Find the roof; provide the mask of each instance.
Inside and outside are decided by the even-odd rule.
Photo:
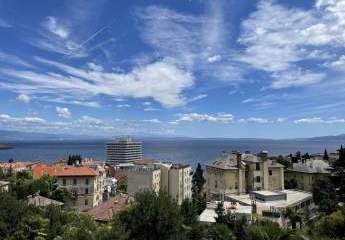
[[[37,165],[33,168],[33,178],[36,179],[40,178],[44,175],[48,175],[53,176],[60,177],[67,176],[65,177],[72,176],[97,176],[97,172],[96,171],[89,167],[82,167],[84,166],[79,167],[71,166],[49,166],[41,164]]]
[[[283,190],[280,192],[286,194],[286,200],[276,200],[264,202],[260,201],[261,200],[256,200],[257,207],[263,209],[268,209],[272,207],[279,208],[283,208],[292,207],[302,202],[307,200],[312,199],[312,194],[308,192],[293,190]],[[252,200],[250,194],[243,194],[241,195],[227,195],[227,197],[231,199],[240,203],[241,204],[248,205],[248,206],[252,204]],[[269,191],[255,191],[258,193],[271,194],[269,193],[273,194],[274,192]]]
[[[295,163],[294,163],[292,168],[288,169],[288,171],[300,172],[309,173],[330,173],[331,166],[325,161],[323,160],[309,160],[302,163],[303,162]]]
[[[143,159],[141,160],[135,160],[133,163],[136,165],[148,165],[152,164],[159,163],[159,161],[151,159]]]
[[[236,154],[224,153],[223,154],[215,159],[215,160],[208,164],[206,164],[206,166],[211,167],[223,169],[234,170],[238,168],[237,165]]]
[[[8,181],[0,181],[0,187],[5,186],[10,184],[10,182]]]
[[[219,202],[217,201],[213,201],[215,202],[207,203],[207,208],[203,211],[199,217],[199,219],[201,222],[205,222],[212,223],[216,222],[217,212],[216,214],[215,210]],[[225,209],[232,212],[232,213],[246,215],[251,215],[252,211],[252,207],[250,206],[244,206],[237,203],[236,204],[229,202],[223,202],[223,205]]]
[[[107,201],[88,211],[87,214],[94,218],[94,219],[98,221],[102,221],[106,222],[111,220],[114,214],[119,212],[127,208],[132,200],[130,196],[122,194],[116,196],[111,198]]]
[[[0,162],[0,168],[4,169],[8,169],[19,170],[28,169],[36,164],[38,164],[41,162],[39,161],[34,162],[28,161],[24,161],[26,162],[10,162],[12,163],[6,162]]]
[[[64,205],[64,203],[38,195],[31,195],[27,197],[29,206],[30,205],[33,205],[37,207],[45,207],[49,205],[53,205],[60,206]]]

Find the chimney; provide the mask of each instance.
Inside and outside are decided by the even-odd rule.
[[[260,160],[263,162],[266,162],[268,158],[268,151],[261,151],[259,155],[260,156]]]
[[[241,166],[241,161],[242,157],[241,159],[241,153],[240,152],[236,152],[236,156],[237,166],[239,169]]]

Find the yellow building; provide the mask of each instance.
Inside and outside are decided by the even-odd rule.
[[[99,205],[103,200],[104,184],[105,172],[104,168],[100,166],[88,167],[90,166],[49,166],[42,164],[37,164],[33,169],[33,178],[38,179],[45,175],[49,175],[55,177],[57,181],[58,186],[67,190],[70,194],[70,198],[66,199],[65,205],[66,207],[76,209],[81,211],[88,210],[94,207]]]
[[[224,196],[230,194],[243,194],[251,191],[262,190],[284,190],[284,170],[283,166],[267,158],[268,152],[262,151],[259,156],[248,153],[242,154],[238,152],[224,153],[214,161],[206,165],[206,178],[207,182],[206,186],[208,199],[217,200],[223,200]]]
[[[287,169],[285,173],[285,178],[286,182],[290,183],[292,182],[297,183],[297,187],[295,188],[302,190],[311,192],[314,182],[319,178],[321,178],[329,175],[330,173],[330,169],[331,169],[329,165],[326,161],[318,159],[314,159],[316,160],[306,160],[302,162],[296,163],[294,163],[292,168]]]

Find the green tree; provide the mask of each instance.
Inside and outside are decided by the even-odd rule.
[[[97,240],[127,240],[129,239],[129,235],[128,232],[126,232],[124,227],[120,220],[119,219],[118,215],[114,215],[114,216],[110,224],[108,225],[103,226],[101,225],[98,227]]]
[[[24,201],[18,200],[13,196],[7,193],[0,193],[0,235],[2,239],[34,239],[40,236],[45,235],[44,231],[45,223],[44,219],[40,216],[40,212],[35,208],[27,205]]]
[[[333,184],[330,180],[329,178],[319,178],[314,182],[312,190],[314,203],[319,206],[319,210],[323,212],[329,213],[333,211],[336,207],[337,202],[336,199],[336,192],[335,188]]]
[[[325,237],[325,239],[345,239],[345,210],[343,209],[341,210],[336,211],[329,215],[321,217],[319,220],[314,223],[311,229],[311,232],[315,235],[320,236],[320,235]]]
[[[126,193],[127,191],[128,181],[127,177],[122,177],[118,179],[117,186],[117,190],[121,192]]]
[[[233,238],[232,232],[230,230],[226,225],[222,224],[213,224],[208,228],[207,239],[212,240],[232,240]]]
[[[203,191],[203,187],[206,181],[203,175],[203,170],[200,163],[198,163],[197,167],[193,175],[192,180],[192,197],[194,205],[197,207],[197,213],[200,215],[206,207],[206,196],[204,192]]]
[[[119,217],[121,222],[124,224],[125,229],[129,234],[130,239],[152,240],[165,239],[179,239],[184,233],[182,228],[183,220],[181,213],[180,215],[179,207],[176,202],[165,192],[161,192],[157,194],[153,192],[146,191],[135,194],[135,203],[128,209],[121,213]]]
[[[64,226],[63,231],[60,237],[61,237],[62,240],[95,240],[99,238],[96,236],[97,230],[97,225],[94,220],[92,220],[89,216],[82,214],[74,213],[70,212],[68,218],[70,219],[68,223]]]

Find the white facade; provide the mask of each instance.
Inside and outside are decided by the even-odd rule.
[[[117,165],[121,163],[129,163],[138,160],[142,160],[142,143],[133,141],[132,140],[131,138],[122,138],[117,141],[108,143],[106,145],[106,151],[107,161],[106,159],[107,164],[112,165]]]

